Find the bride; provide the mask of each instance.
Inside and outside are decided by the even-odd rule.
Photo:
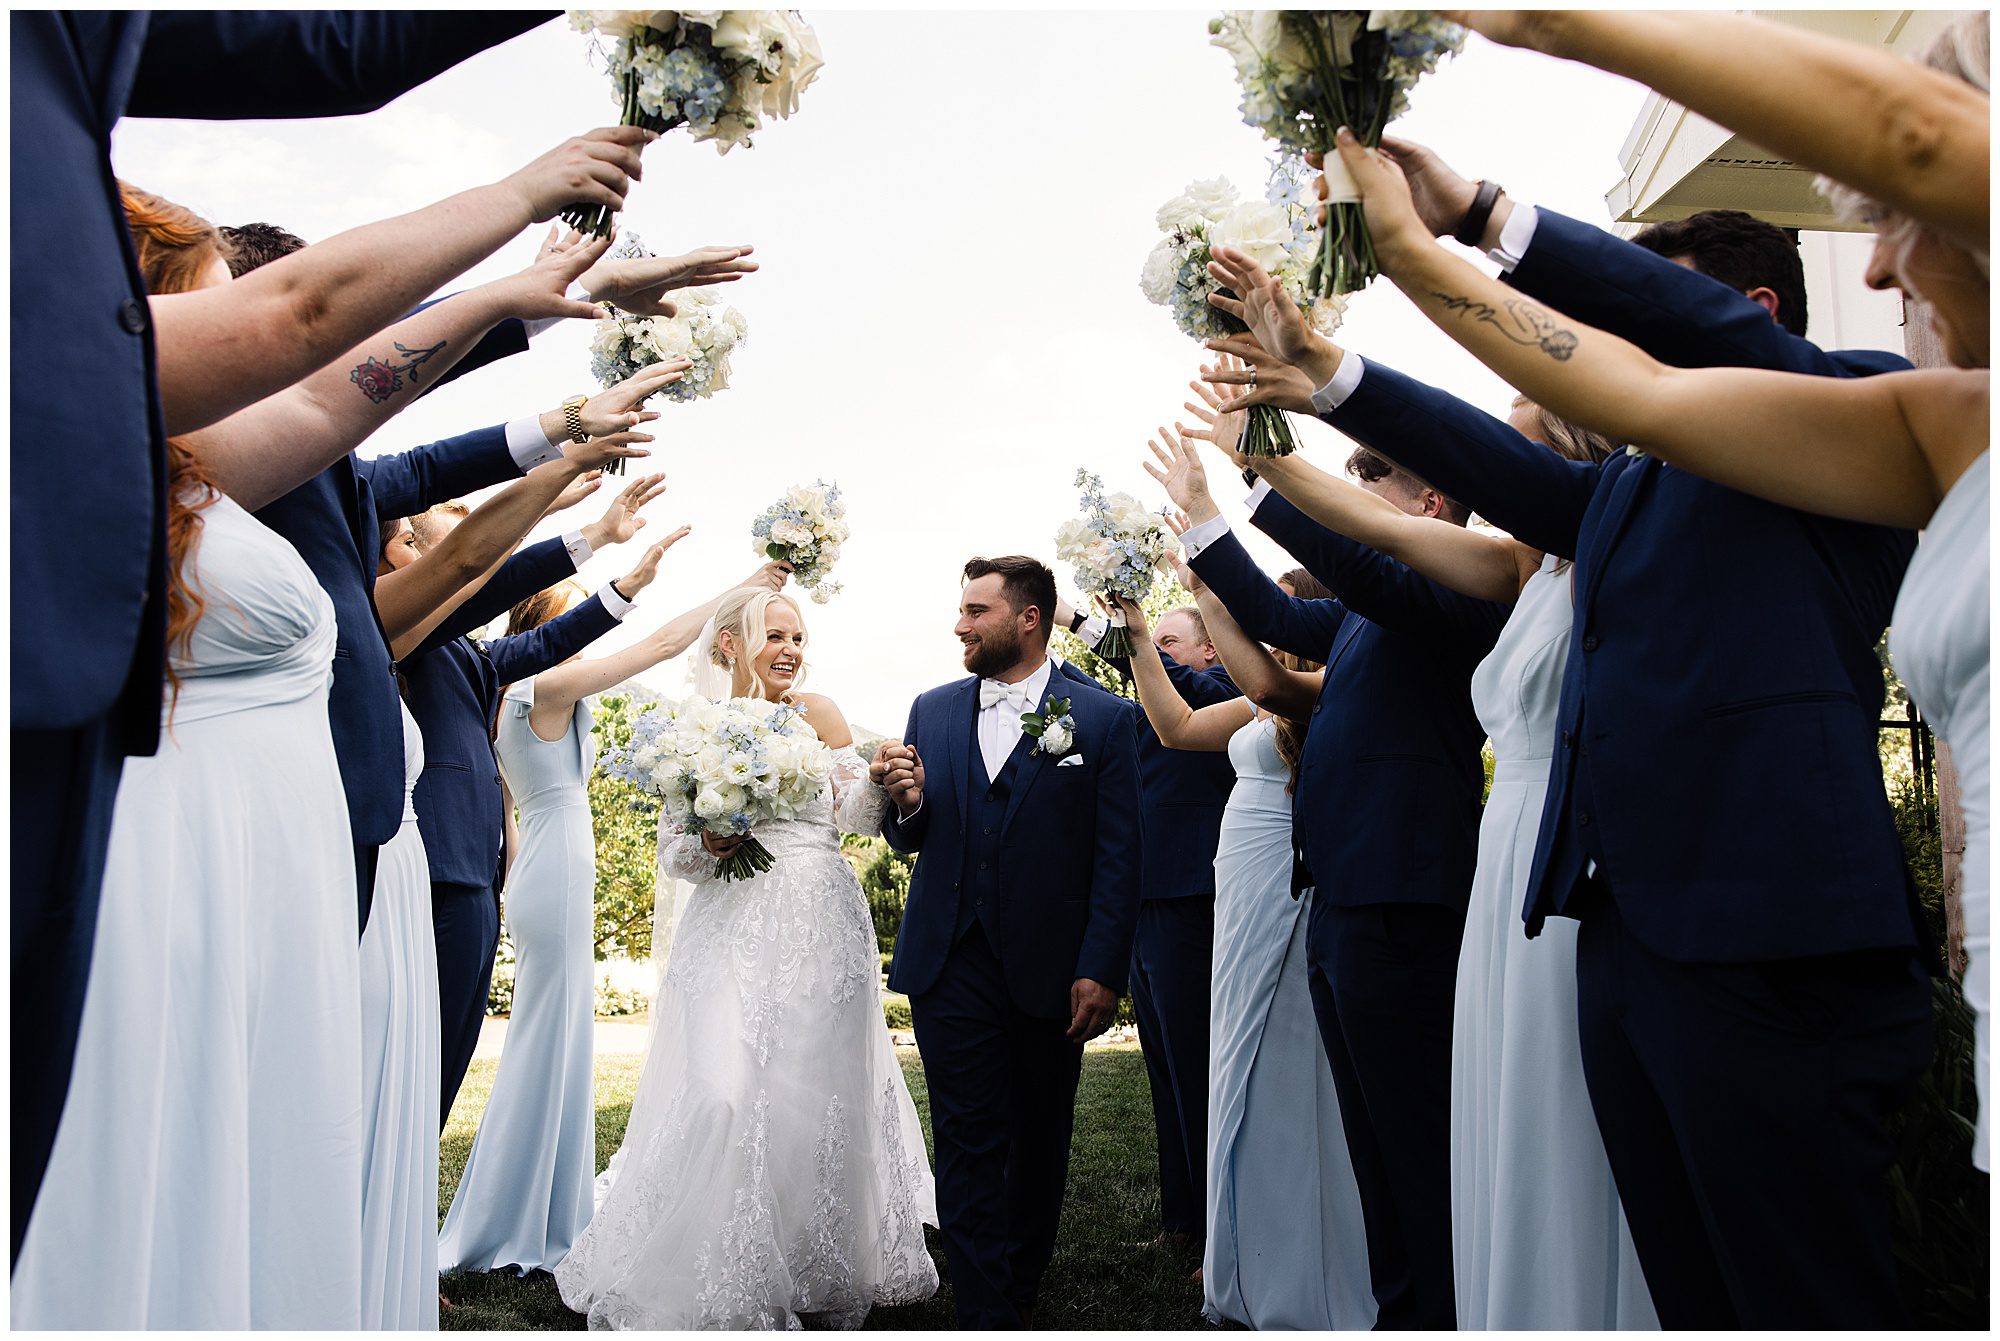
[[[756,834],[776,860],[768,872],[731,882],[714,879],[715,863],[743,840],[681,835],[662,823],[656,899],[663,911],[680,904],[653,1013],[653,1033],[622,1146],[598,1181],[596,1214],[554,1271],[563,1299],[596,1329],[742,1329],[798,1327],[801,1314],[829,1327],[858,1328],[871,1307],[927,1299],[939,1286],[922,1227],[938,1220],[922,1132],[880,1010],[877,944],[861,889],[840,848],[840,831],[876,833],[887,798],[869,783],[847,722],[831,699],[799,691],[807,635],[796,603],[758,587],[725,596],[694,654],[697,687],[710,698],[759,697],[797,704],[836,757],[831,786],[810,818],[768,824]]]

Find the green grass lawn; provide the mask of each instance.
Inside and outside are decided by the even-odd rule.
[[[1086,1051],[1079,1088],[1069,1184],[1055,1257],[1045,1278],[1035,1323],[1039,1329],[1184,1329],[1202,1327],[1200,1286],[1189,1278],[1198,1261],[1173,1251],[1136,1247],[1157,1234],[1159,1213],[1155,1141],[1145,1067],[1136,1047]],[[523,1279],[504,1273],[455,1275],[446,1282],[446,1293],[458,1307],[441,1315],[443,1329],[522,1330],[583,1329],[584,1318],[565,1309],[551,1277],[540,1272]],[[471,1148],[476,1122],[487,1101],[497,1062],[482,1059],[473,1063],[452,1112],[441,1146],[439,1215],[441,1221]],[[639,1054],[610,1054],[596,1059],[597,1165],[604,1168],[623,1134],[643,1061]],[[872,1329],[952,1329],[951,1288],[935,1230],[928,1237],[944,1283],[938,1295],[922,1304],[875,1311],[867,1324]],[[910,1089],[928,1133],[928,1098],[918,1057],[907,1048],[900,1053]]]

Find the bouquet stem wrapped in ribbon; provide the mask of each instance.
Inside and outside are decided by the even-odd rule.
[[[1142,270],[1140,286],[1149,300],[1170,310],[1179,329],[1200,342],[1243,332],[1245,324],[1208,301],[1214,292],[1237,298],[1213,279],[1208,270],[1211,246],[1222,245],[1247,253],[1280,281],[1316,329],[1329,336],[1339,325],[1346,302],[1338,297],[1312,297],[1306,275],[1316,238],[1310,229],[1304,163],[1295,156],[1280,155],[1264,199],[1239,199],[1235,187],[1224,178],[1194,182],[1156,212],[1156,222],[1166,236],[1154,247]],[[1283,410],[1260,404],[1249,411],[1239,450],[1253,457],[1278,457],[1296,451],[1297,443]]]
[[[1086,515],[1063,524],[1056,535],[1057,559],[1074,564],[1076,584],[1086,593],[1125,598],[1142,604],[1151,591],[1157,571],[1172,543],[1161,513],[1149,511],[1131,495],[1120,492],[1106,496],[1101,478],[1079,468],[1074,482],[1081,492]],[[1123,611],[1113,604],[1110,611],[1110,627],[1096,651],[1108,660],[1132,655],[1134,648]]]
[[[654,796],[682,832],[747,837],[730,856],[718,859],[714,877],[721,880],[740,879],[770,869],[774,858],[752,831],[761,824],[799,818],[829,782],[833,755],[798,708],[751,697],[721,703],[694,697],[678,703],[662,703],[639,714],[627,744],[607,751],[599,767]]]
[[[751,145],[751,135],[769,119],[786,119],[797,110],[800,93],[810,84],[825,61],[815,31],[792,10],[739,10],[735,11],[571,11],[572,27],[614,39],[606,64],[621,108],[621,123],[661,133],[686,125],[696,141],[715,141],[721,154],[738,144]],[[565,213],[565,221],[588,234],[608,237],[613,213],[607,206],[588,206]]]
[[[1407,109],[1409,88],[1463,46],[1464,30],[1427,11],[1278,10],[1274,11],[1227,11],[1209,23],[1212,42],[1232,55],[1243,94],[1242,118],[1294,153],[1324,153],[1329,191],[1326,222],[1306,281],[1313,292],[1324,297],[1358,291],[1378,272],[1359,197],[1334,151],[1334,131],[1345,124],[1365,147],[1377,148],[1388,123]]]

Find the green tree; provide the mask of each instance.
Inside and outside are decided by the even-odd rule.
[[[616,956],[644,960],[651,952],[657,810],[652,800],[631,784],[594,769],[587,781],[596,850],[596,880],[593,935],[596,960]],[[606,694],[595,701],[596,732],[600,751],[629,742],[634,718],[652,702],[628,691]]]

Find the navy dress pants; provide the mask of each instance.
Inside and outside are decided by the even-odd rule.
[[[1215,898],[1211,895],[1147,900],[1140,903],[1131,970],[1131,994],[1149,1080],[1157,1134],[1163,1233],[1184,1233],[1199,1241],[1206,1238],[1206,1211],[1210,1013]]]
[[[1896,1287],[1886,1176],[1895,1157],[1883,1123],[1912,1094],[1932,1055],[1930,986],[1912,951],[1874,950],[1774,962],[1681,964],[1654,954],[1626,927],[1611,896],[1594,890],[1582,911],[1577,963],[1579,1026],[1585,1076],[1632,1237],[1664,1329],[1890,1329],[1912,1325]]]
[[[439,981],[441,1021],[441,1101],[440,1128],[441,1132],[475,1051],[485,1014],[499,936],[500,912],[498,884],[482,887],[435,882],[432,887],[432,906]]]
[[[976,923],[957,941],[934,988],[910,999],[914,1029],[925,1072],[935,1150],[936,1195],[946,1259],[960,1328],[1011,1329],[1029,1325],[1041,1278],[1053,1254],[1065,1186],[1082,1046],[1067,1039],[1068,1020],[1027,1015],[1012,1002],[999,961]]]
[[[1360,1194],[1378,1329],[1454,1330],[1456,1323],[1449,1166],[1449,1129],[1452,1029],[1457,964],[1465,910],[1438,905],[1406,903],[1344,907],[1314,903],[1309,931],[1309,988],[1340,1104],[1342,1123]]]
[[[11,732],[11,1071],[11,1262],[18,1254],[54,1140],[67,1091],[88,979],[108,841],[123,759],[108,718],[75,730]]]

